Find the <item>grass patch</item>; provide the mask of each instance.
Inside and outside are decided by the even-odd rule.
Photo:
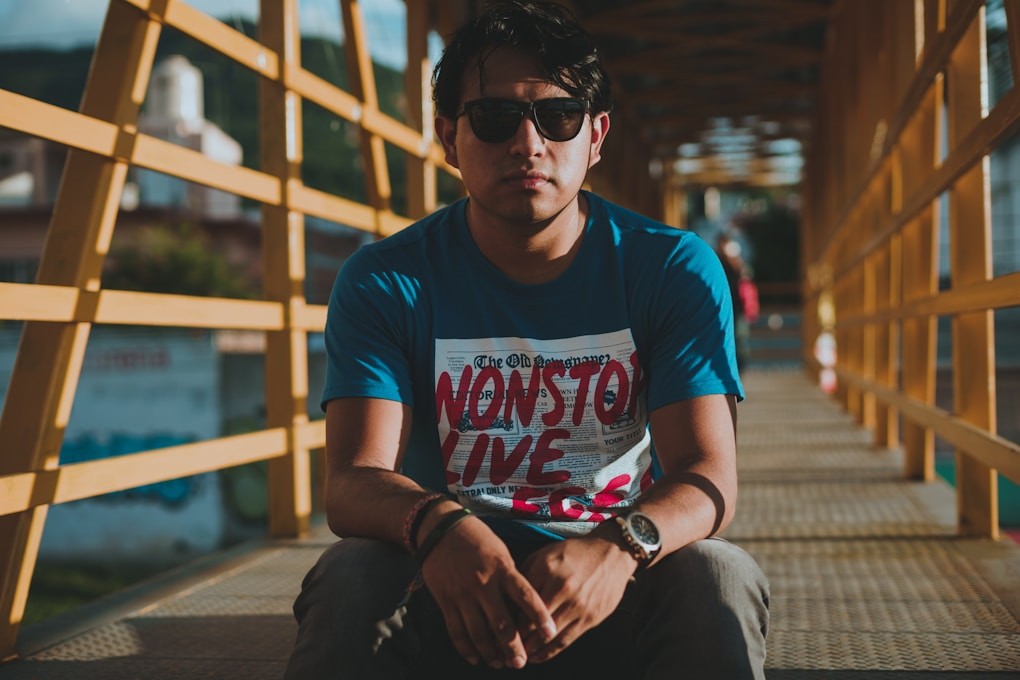
[[[149,565],[109,565],[38,564],[34,572],[24,617],[23,626],[37,623],[96,600],[162,572],[165,568]]]

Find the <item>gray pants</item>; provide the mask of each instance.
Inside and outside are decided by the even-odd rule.
[[[396,608],[416,570],[416,562],[396,545],[374,540],[347,538],[328,548],[307,576],[293,608],[299,625],[296,643],[285,676],[286,680],[444,678],[557,678],[594,677],[723,679],[764,678],[765,640],[768,622],[768,583],[755,561],[745,551],[721,539],[705,539],[663,558],[629,586],[619,607],[609,618],[550,661],[518,669],[492,670],[483,665],[471,666],[460,657],[449,640],[440,610],[426,589],[417,591],[404,611]],[[525,553],[517,549],[513,554],[519,561]]]

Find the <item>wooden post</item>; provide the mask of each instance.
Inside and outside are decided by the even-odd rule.
[[[893,236],[884,252],[881,265],[878,272],[878,299],[881,310],[891,311],[899,308],[901,301],[900,290],[902,254],[901,249],[901,235]],[[890,318],[879,326],[878,352],[876,370],[876,378],[881,385],[898,391],[899,341],[899,323],[896,319]],[[883,403],[877,411],[874,444],[887,449],[897,446],[899,442],[898,413],[895,407]],[[903,198],[901,155],[898,149],[894,149],[890,157],[888,181],[888,199],[884,206],[884,219],[890,219],[901,211]]]
[[[362,102],[363,116],[378,112],[378,98],[374,74],[368,46],[360,0],[341,0],[341,4],[345,31],[345,50],[351,93]],[[369,202],[377,211],[377,233],[382,234],[382,214],[390,211],[391,188],[383,138],[361,127],[361,149]]]
[[[953,321],[953,376],[955,411],[958,416],[986,431],[995,432],[995,372],[993,314],[991,310],[957,314]],[[989,159],[985,157],[958,179],[951,191],[950,208],[950,232],[952,284],[955,289],[991,278],[990,231]],[[984,9],[982,7],[951,57],[947,69],[947,104],[950,148],[955,148],[983,118],[982,63],[985,47]],[[997,538],[999,530],[996,471],[969,457],[966,451],[957,450],[957,491],[959,527],[962,534]]]
[[[301,98],[280,82],[262,79],[260,83],[260,152],[263,171],[279,178],[282,186],[282,200],[280,206],[262,205],[262,249],[265,299],[282,303],[285,311],[285,321],[283,330],[266,332],[265,391],[267,428],[282,427],[288,430],[287,453],[269,462],[269,531],[272,536],[291,537],[302,535],[308,531],[311,509],[311,479],[309,450],[299,443],[298,431],[307,421],[308,368],[307,363],[307,332],[295,327],[295,318],[305,307],[304,215],[290,207],[292,189],[301,185],[302,140]],[[281,56],[283,74],[300,64],[300,38],[297,9],[298,0],[261,0],[260,41]]]
[[[941,104],[944,90],[943,79],[939,76],[922,102],[914,118],[901,135],[900,144],[903,168],[903,194],[908,197],[930,176],[938,162],[938,146],[944,123]],[[903,299],[904,303],[926,298],[938,292],[938,239],[941,209],[938,201],[934,201],[917,218],[906,225],[902,232],[902,250],[910,255],[902,259]],[[935,404],[937,319],[934,315],[906,318],[902,325],[903,364],[902,375],[902,389],[905,394],[929,406]],[[934,434],[930,428],[905,419],[902,430],[905,476],[910,479],[932,481],[935,477],[934,454]]]
[[[82,295],[79,304],[88,304],[89,294],[99,290],[103,263],[110,244],[128,166],[124,158],[130,156],[140,107],[146,91],[162,24],[136,8],[120,2],[111,2],[107,11],[80,109],[84,114],[116,124],[120,129],[117,160],[71,149],[51,219],[37,277],[37,283],[78,287]],[[89,323],[57,323],[27,322],[24,327],[0,422],[0,475],[56,468],[91,328]],[[0,659],[12,657],[47,513],[47,505],[26,512],[0,517],[0,566],[0,612],[10,612],[6,620],[0,620]]]
[[[873,382],[876,377],[879,334],[877,324],[873,319],[877,309],[879,255],[873,254],[866,258],[861,267],[861,313],[870,319],[860,328],[861,340],[861,363],[859,375],[869,382]],[[864,428],[874,430],[877,420],[877,402],[874,392],[865,389],[861,395],[860,422]]]
[[[426,2],[408,2],[407,7],[407,41],[408,63],[405,73],[405,92],[408,104],[409,124],[423,135],[423,150],[432,144],[433,136],[433,122],[434,116],[430,88],[431,65],[428,55],[429,8]],[[407,189],[408,193],[408,216],[418,220],[436,210],[436,165],[430,160],[408,155]]]

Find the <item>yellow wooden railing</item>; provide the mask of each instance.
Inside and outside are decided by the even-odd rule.
[[[324,426],[307,418],[307,333],[323,330],[326,309],[304,298],[304,216],[322,217],[384,237],[436,207],[436,169],[455,175],[432,140],[426,41],[431,2],[407,2],[409,119],[403,123],[380,112],[358,0],[341,0],[350,88],[343,90],[301,68],[297,0],[262,0],[257,41],[177,0],[111,0],[81,106],[75,113],[0,89],[0,126],[65,145],[70,148],[35,285],[0,284],[0,320],[25,321],[0,428],[0,660],[13,651],[49,505],[262,460],[270,461],[270,531],[277,536],[297,536],[307,528],[310,512],[309,450],[324,446]],[[839,348],[840,397],[859,421],[875,429],[877,444],[903,445],[909,477],[932,478],[936,434],[960,448],[960,528],[968,533],[995,535],[995,469],[1020,482],[1020,449],[995,434],[993,310],[1020,304],[1020,275],[990,276],[986,156],[1020,127],[1020,90],[1014,86],[987,115],[982,114],[983,2],[976,0],[842,0],[833,14],[822,110],[804,184],[805,346],[810,348],[822,328],[815,309],[832,301]],[[59,465],[59,455],[91,328],[95,323],[253,330],[266,333],[266,428],[258,432],[89,462]],[[262,204],[263,298],[255,302],[105,290],[100,279],[129,167],[146,168],[252,199]],[[227,165],[137,131],[137,123],[162,28],[178,30],[260,75],[259,170]],[[313,103],[358,126],[369,198],[366,205],[308,187],[302,183],[302,99]],[[678,225],[682,221],[680,195],[663,190],[670,173],[658,184],[647,180],[648,152],[624,133],[610,136],[605,154],[621,160],[596,166],[593,187],[611,198]],[[934,407],[936,318],[954,317],[954,408],[951,414]],[[936,267],[940,197],[948,191],[953,251],[952,288],[939,293]],[[404,151],[408,162],[408,216],[393,213],[384,142]],[[1020,2],[1006,0],[1014,80],[1020,79]],[[443,36],[465,17],[446,11],[433,13]],[[619,123],[630,115],[623,106],[613,115]]]
[[[324,446],[323,422],[308,422],[306,333],[324,329],[325,307],[305,302],[304,215],[314,215],[385,237],[436,207],[436,168],[457,176],[432,140],[426,39],[429,31],[425,3],[408,3],[407,124],[380,112],[359,2],[342,1],[350,93],[301,68],[297,0],[262,0],[258,41],[177,0],[111,0],[79,112],[73,112],[0,89],[0,126],[69,146],[66,169],[55,204],[35,285],[0,284],[0,319],[25,321],[0,427],[0,659],[12,654],[38,550],[47,510],[50,505],[261,460],[269,461],[270,531],[275,536],[296,536],[307,529],[310,512],[309,450]],[[92,325],[117,324],[254,330],[266,333],[266,430],[84,463],[59,465],[59,453]],[[100,279],[129,166],[146,168],[252,199],[262,204],[263,300],[247,301],[103,290]],[[174,28],[259,74],[260,170],[217,163],[199,153],[138,132],[137,123],[162,29]],[[302,98],[359,126],[369,200],[367,205],[307,187],[301,180]],[[407,152],[409,217],[392,213],[384,140]]]
[[[829,42],[823,81],[841,85],[827,88],[806,176],[803,234],[806,254],[805,359],[816,371],[820,368],[809,351],[820,332],[832,331],[838,343],[838,396],[859,422],[874,430],[876,445],[904,447],[906,476],[928,480],[934,477],[934,438],[938,436],[956,447],[958,518],[961,533],[996,537],[999,532],[996,471],[1020,483],[1020,446],[997,435],[994,310],[1020,305],[1020,272],[992,277],[989,155],[1020,128],[1020,2],[1004,1],[1014,85],[991,110],[987,110],[986,9],[984,0],[889,2],[841,2]],[[952,317],[952,411],[935,407],[937,317]],[[940,292],[938,264],[940,220],[948,220],[951,288]]]

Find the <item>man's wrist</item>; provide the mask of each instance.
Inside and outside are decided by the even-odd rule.
[[[471,516],[471,510],[459,506],[457,510],[444,514],[439,520],[435,527],[426,535],[414,556],[420,567],[424,566],[425,561],[436,546],[444,537],[451,530],[459,523]]]
[[[424,516],[418,524],[414,541],[414,546],[421,546],[421,543],[441,521],[443,517],[464,507],[452,499],[447,498],[440,502],[429,507]]]
[[[439,493],[428,493],[418,499],[405,518],[402,537],[402,542],[405,548],[413,554],[418,550],[418,533],[425,518],[433,507],[443,502],[447,497]]]
[[[614,521],[611,519],[602,523],[590,532],[586,538],[600,542],[606,546],[606,557],[615,559],[621,555],[625,556],[629,575],[635,573],[640,565],[639,561],[632,553],[618,529]]]

